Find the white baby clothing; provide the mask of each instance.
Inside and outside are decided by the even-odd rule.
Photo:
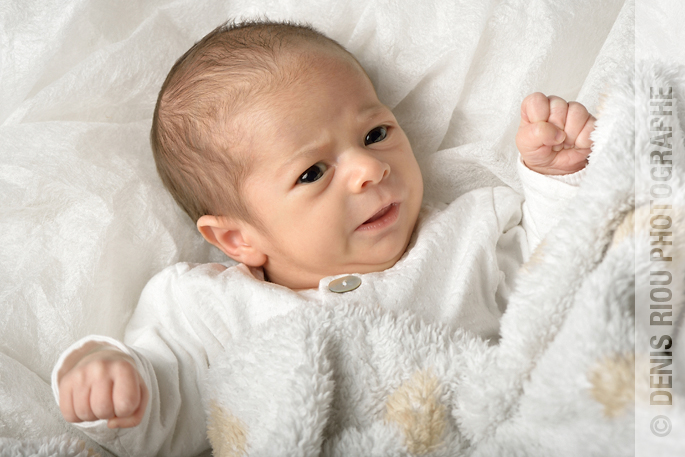
[[[205,416],[201,400],[200,380],[231,338],[240,338],[262,323],[299,307],[344,304],[375,307],[398,312],[410,310],[427,322],[438,322],[466,329],[496,343],[500,319],[512,289],[516,272],[543,236],[557,221],[565,203],[574,195],[582,172],[557,178],[539,175],[529,170],[519,161],[518,165],[526,199],[508,187],[477,189],[461,196],[449,205],[422,208],[417,229],[404,256],[389,270],[364,274],[348,273],[362,281],[358,288],[341,294],[329,290],[329,282],[343,275],[321,279],[318,288],[298,292],[265,281],[261,270],[239,265],[182,263],[169,267],[154,277],[145,288],[125,334],[124,343],[105,337],[86,337],[65,351],[53,371],[53,389],[58,400],[57,378],[96,343],[107,343],[131,355],[151,394],[142,423],[132,429],[108,430],[105,421],[77,424],[84,432],[116,454],[122,456],[162,455],[170,457],[195,455],[209,447],[205,431]]]

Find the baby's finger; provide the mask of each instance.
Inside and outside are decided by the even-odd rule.
[[[113,387],[110,378],[105,378],[92,386],[90,398],[90,406],[93,413],[98,419],[108,419],[114,417],[114,410],[112,398],[112,391]]]
[[[531,152],[536,151],[543,146],[553,146],[562,143],[565,137],[564,132],[548,122],[538,122],[520,127],[516,136],[516,144],[520,152],[524,154]]]
[[[548,97],[549,101],[549,106],[550,114],[548,120],[548,122],[552,124],[558,128],[564,131],[566,122],[569,105],[565,100],[557,96],[552,95]]]
[[[521,125],[543,121],[547,121],[550,114],[550,105],[549,100],[544,94],[537,92],[527,96],[523,101],[521,107]]]
[[[566,124],[564,129],[566,133],[565,147],[570,148],[576,146],[576,141],[580,133],[591,116],[585,107],[581,104],[577,102],[570,102],[568,105],[568,111]]]
[[[91,408],[90,401],[91,391],[90,387],[79,389],[74,389],[73,396],[74,410],[79,421],[93,421],[97,419]]]
[[[76,414],[74,410],[73,399],[73,394],[72,389],[67,386],[61,384],[59,391],[59,402],[60,410],[64,418],[68,422],[79,422],[80,420]]]
[[[141,399],[141,393],[140,386],[138,382],[138,375],[134,367],[127,362],[123,362],[119,368],[120,372],[116,379],[113,389],[112,397],[114,405],[114,413],[117,418],[125,418],[131,416],[139,407]]]
[[[575,147],[578,149],[591,149],[593,142],[590,138],[590,135],[594,129],[596,119],[591,114],[589,118],[578,135],[575,141]]]
[[[145,384],[142,380],[139,381],[140,387],[140,396],[141,400],[138,408],[131,416],[120,418],[118,417],[108,420],[108,428],[127,428],[137,426],[141,422],[146,410],[147,403],[149,399],[149,393]]]

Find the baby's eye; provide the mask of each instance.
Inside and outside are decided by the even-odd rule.
[[[298,178],[297,182],[298,184],[305,183],[311,183],[316,181],[321,178],[327,169],[327,166],[324,164],[319,162],[310,167]]]
[[[368,145],[382,141],[386,138],[387,134],[387,128],[384,126],[378,126],[370,131],[367,135],[365,139],[365,145]]]

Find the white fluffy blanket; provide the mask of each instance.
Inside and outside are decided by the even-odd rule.
[[[672,407],[657,409],[644,401],[654,390],[655,378],[645,358],[651,357],[642,343],[652,335],[670,334],[676,341],[685,285],[680,279],[668,285],[673,297],[668,320],[677,325],[664,329],[649,325],[650,270],[669,270],[676,279],[685,275],[685,146],[683,140],[685,89],[683,69],[640,64],[635,82],[625,77],[611,86],[594,133],[595,144],[586,178],[565,216],[524,266],[501,324],[502,339],[492,347],[467,332],[423,325],[410,315],[394,316],[361,306],[342,309],[307,309],[272,321],[255,334],[227,345],[225,357],[211,368],[206,390],[210,437],[217,456],[363,455],[368,456],[417,455],[625,456],[634,454],[635,439],[653,455],[684,455],[685,437],[675,430],[685,425],[685,389],[682,381],[672,384]],[[650,232],[655,230],[652,216],[658,212],[651,186],[665,182],[673,189],[668,201],[673,210],[661,211],[673,220],[668,238],[675,242],[663,251],[673,262],[650,261]],[[650,88],[673,88],[673,103],[680,111],[651,124]],[[670,437],[658,438],[635,415],[667,414],[675,432]],[[656,182],[651,152],[657,150],[670,160],[671,179]],[[674,354],[673,375],[676,379],[685,364],[685,345],[678,342],[669,350]],[[653,130],[658,121],[671,128],[672,138]],[[647,300],[638,299],[647,290]]]
[[[544,0],[414,1],[329,0],[320,2],[253,0],[160,0],[140,2],[95,2],[88,0],[31,0],[0,3],[0,284],[0,438],[0,450],[42,446],[65,434],[85,440],[62,420],[49,389],[49,374],[62,349],[91,332],[119,338],[146,282],[161,269],[178,261],[201,262],[226,260],[206,245],[164,190],[157,178],[148,143],[151,114],[159,87],[176,58],[225,18],[261,16],[308,21],[343,44],[358,56],[377,85],[381,99],[393,109],[410,138],[425,177],[427,199],[448,202],[464,192],[482,185],[508,184],[516,188],[514,136],[522,97],[537,90],[581,101],[594,113],[600,96],[613,76],[633,67],[634,5],[630,0],[556,2]],[[497,412],[494,400],[473,395],[474,407],[463,411]],[[108,452],[87,441],[88,449],[106,456]],[[491,423],[476,414],[472,425]],[[666,8],[660,17],[679,17]],[[485,436],[486,425],[483,429],[466,440]],[[74,442],[64,437],[64,450]],[[530,428],[528,435],[545,434]]]

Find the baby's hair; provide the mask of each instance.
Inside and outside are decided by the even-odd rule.
[[[280,59],[282,52],[304,44],[317,44],[342,51],[354,59],[341,45],[307,25],[262,20],[242,22],[227,22],[210,32],[177,60],[162,85],[154,111],[151,133],[151,144],[158,172],[163,183],[179,205],[195,223],[202,215],[226,216],[260,225],[241,197],[241,188],[248,173],[251,161],[243,154],[234,154],[230,150],[240,138],[228,130],[229,122],[236,111],[251,104],[254,99],[276,84],[285,83],[301,71],[306,71],[303,64],[293,72],[291,67],[285,68]]]

